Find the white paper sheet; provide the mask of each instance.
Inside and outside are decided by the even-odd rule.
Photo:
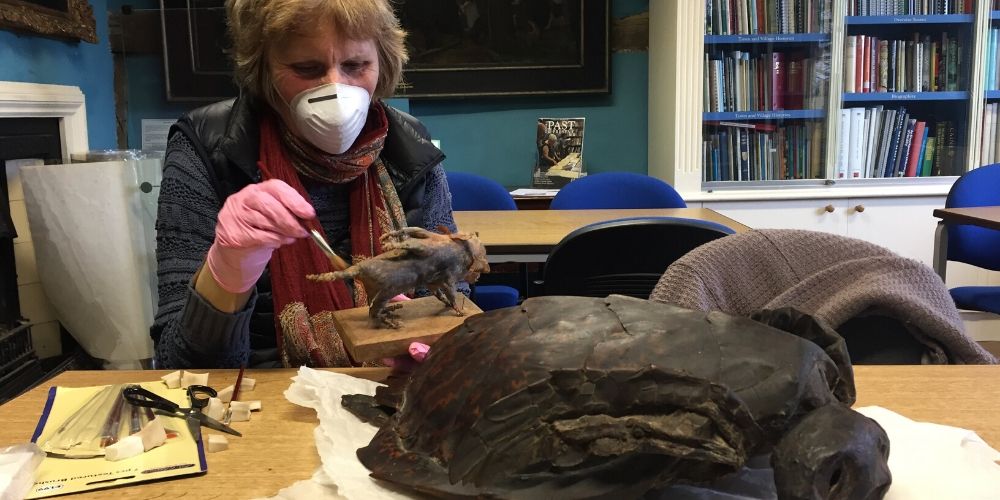
[[[871,406],[856,409],[881,424],[891,440],[889,466],[893,476],[893,483],[885,498],[889,500],[939,500],[945,498],[983,500],[1000,498],[1000,454],[970,430],[930,423],[916,422],[884,408]],[[411,497],[369,478],[369,472],[356,458],[356,450],[368,444],[376,431],[375,427],[360,421],[340,405],[343,394],[373,394],[379,384],[342,374],[316,371],[303,366],[284,396],[293,403],[316,409],[320,422],[315,432],[316,443],[323,465],[310,480],[298,482],[280,491],[273,499],[287,500],[340,499],[356,500],[380,498],[395,499]],[[735,500],[776,498],[772,473],[766,457],[755,457],[740,472],[725,477],[706,487],[673,486],[650,498]]]
[[[512,191],[509,193],[513,196],[554,196],[558,193],[559,189],[548,189],[526,188],[520,188]]]

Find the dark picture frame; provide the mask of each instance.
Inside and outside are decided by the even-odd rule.
[[[0,28],[37,35],[73,41],[84,41],[97,44],[96,23],[92,7],[87,0],[0,0]]]
[[[409,34],[407,41],[411,60],[404,69],[403,80],[395,95],[404,98],[432,98],[546,94],[606,94],[610,92],[610,0],[396,0],[394,4],[404,28]],[[168,101],[213,101],[234,97],[239,92],[232,80],[232,69],[227,52],[227,41],[223,0],[160,0],[167,97]],[[469,4],[476,7],[476,16],[469,16]]]
[[[605,94],[610,92],[610,17],[608,0],[410,0],[397,4],[397,11],[408,36],[409,62],[404,70],[404,80],[397,92],[397,96],[410,98],[550,94]]]

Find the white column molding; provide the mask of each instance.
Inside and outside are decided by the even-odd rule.
[[[71,154],[86,152],[89,148],[86,117],[85,97],[79,87],[58,85],[0,81],[0,118],[40,118],[51,117],[60,119],[60,127],[63,159],[68,159]]]
[[[691,0],[650,1],[649,48],[649,138],[649,174],[665,180],[683,195],[701,190],[702,88],[704,41],[704,2]]]

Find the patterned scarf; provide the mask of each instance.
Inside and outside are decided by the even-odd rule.
[[[270,114],[261,121],[259,168],[264,179],[279,179],[290,185],[305,198],[310,199],[301,180],[302,175],[324,182],[349,184],[349,215],[352,261],[357,262],[381,253],[380,238],[383,233],[405,226],[405,218],[400,201],[380,156],[388,130],[388,120],[380,103],[373,103],[365,128],[351,149],[340,155],[328,155],[280,130],[279,120]],[[307,274],[332,271],[329,261],[313,242],[306,238],[276,250],[269,264],[276,319],[277,341],[285,366],[341,367],[354,365],[333,322],[333,311],[367,303],[367,297],[360,282],[356,282],[353,295],[343,281],[313,282],[303,278]],[[323,230],[317,219],[302,222],[309,229]]]

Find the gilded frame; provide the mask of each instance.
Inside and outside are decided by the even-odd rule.
[[[66,10],[50,8],[28,0],[0,0],[0,29],[6,29],[44,36],[70,40],[97,43],[96,24],[93,9],[88,0],[66,0]]]

